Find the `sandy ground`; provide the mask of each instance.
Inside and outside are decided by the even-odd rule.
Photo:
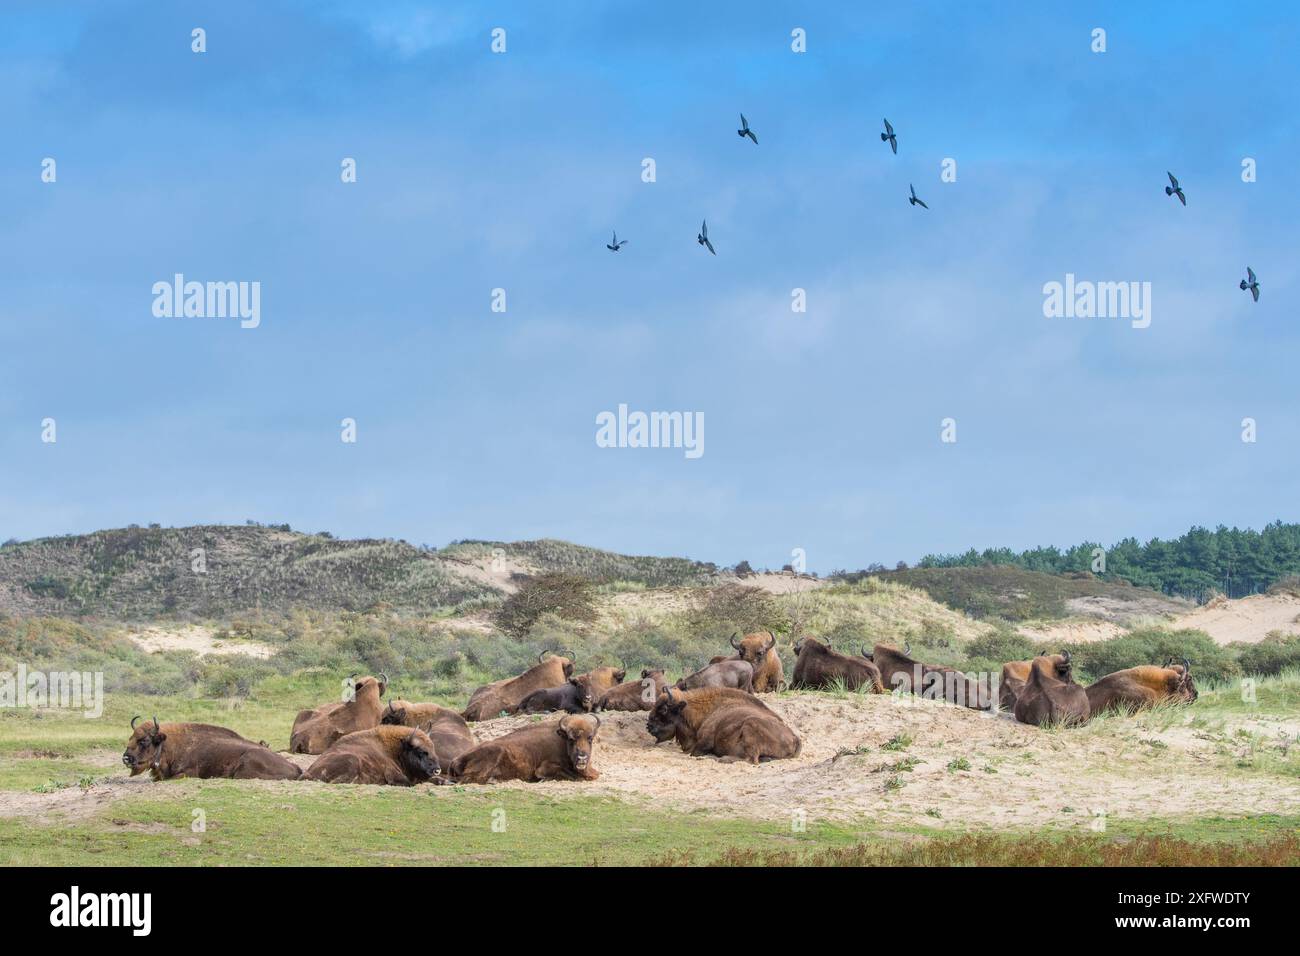
[[[1158,729],[1163,721],[1141,717],[1110,720],[1078,730],[1051,732],[937,702],[879,696],[835,698],[821,695],[789,694],[764,698],[800,735],[805,745],[799,758],[754,766],[686,756],[673,742],[655,745],[645,731],[644,713],[605,713],[595,763],[602,776],[593,783],[501,784],[547,796],[610,795],[649,806],[772,820],[817,819],[972,830],[1044,826],[1087,829],[1102,816],[1113,819],[1300,812],[1300,790],[1291,779],[1263,772],[1233,770],[1220,750],[1223,738],[1176,721],[1167,729]],[[46,793],[0,792],[0,816],[19,816],[49,823],[98,815],[119,799],[144,799],[178,792],[123,774],[104,783]],[[529,723],[530,717],[507,717],[472,725],[479,740],[492,739]],[[1256,721],[1243,718],[1239,725],[1274,736],[1300,734],[1300,719]],[[320,784],[250,781],[240,786],[284,792]],[[881,745],[900,734],[912,738],[903,750],[882,750]],[[93,754],[93,761],[113,768],[120,754],[106,751]],[[289,758],[305,767],[315,758],[295,755]],[[970,769],[948,769],[953,762],[965,760]]]
[[[126,636],[146,651],[183,650],[193,651],[200,656],[241,654],[264,659],[270,657],[276,650],[271,646],[260,642],[244,640],[216,640],[213,628],[198,625],[174,625],[170,626],[152,626],[128,632]]]
[[[448,572],[500,591],[505,594],[513,594],[519,589],[513,578],[516,574],[531,575],[538,573],[534,567],[504,555],[495,557],[489,556],[467,559],[442,555],[441,560]]]
[[[821,587],[824,582],[820,579],[791,572],[763,572],[735,579],[737,583],[748,586],[758,587],[769,593],[779,595],[804,592]]]
[[[1280,631],[1287,634],[1300,634],[1300,598],[1284,594],[1273,595],[1261,594],[1234,600],[1218,599],[1175,619],[1173,626],[1181,628],[1195,628],[1205,631],[1219,644],[1235,642],[1258,643],[1272,631]]]

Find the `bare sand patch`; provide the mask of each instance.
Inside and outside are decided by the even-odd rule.
[[[174,624],[165,626],[150,626],[128,630],[126,636],[141,648],[151,653],[176,650],[191,651],[201,656],[244,655],[262,659],[270,658],[275,652],[275,648],[265,643],[248,640],[225,640],[217,639],[213,628],[201,625]]]
[[[1285,634],[1300,634],[1300,598],[1287,594],[1261,594],[1233,600],[1219,598],[1175,619],[1173,626],[1181,628],[1194,628],[1207,632],[1219,645],[1235,642],[1255,643],[1262,641],[1271,631],[1279,631]]]

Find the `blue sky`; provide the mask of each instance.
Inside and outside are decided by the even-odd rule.
[[[1287,517],[1300,489],[1295,393],[1298,198],[1290,187],[1300,18],[1290,4],[707,4],[139,3],[5,4],[0,32],[0,538],[42,536],[138,523],[288,522],[298,529],[443,544],[452,539],[558,537],[617,550],[779,566],[801,547],[815,571],[915,559],[928,552],[1173,535],[1194,524],[1255,526]],[[179,272],[198,280],[261,282],[261,324],[153,317],[151,285]],[[690,461],[679,450],[597,448],[595,415],[618,407],[703,412],[706,454]],[[1082,279],[1152,283],[1152,322],[1044,318],[1042,286],[1069,273]],[[1261,277],[1261,302],[1235,288],[1248,263]],[[1185,185],[1187,208],[1163,194],[1167,168]],[[877,135],[886,115],[900,134],[896,157]],[[694,240],[703,216],[719,253],[710,257]],[[742,110],[761,140],[757,147],[734,134]],[[603,248],[613,227],[631,243],[616,256]],[[340,182],[342,158],[357,159],[358,183]],[[939,442],[943,418],[957,419],[957,443]],[[357,420],[358,442],[340,442],[340,420]],[[190,52],[194,26],[206,28],[208,53]],[[806,29],[808,53],[790,52],[792,28]],[[58,182],[41,183],[42,158],[57,159]],[[492,28],[507,30],[507,53],[489,51]],[[1090,51],[1092,28],[1107,29],[1107,53]],[[1258,442],[1241,442],[1242,418],[1257,419]],[[807,289],[807,313],[790,311],[793,288]],[[489,311],[495,287],[507,289],[507,313]],[[1242,158],[1257,160],[1258,182],[1242,183]],[[657,183],[641,182],[642,158],[656,159]],[[957,160],[957,182],[939,181],[944,158]],[[58,442],[40,441],[44,418],[57,420]],[[908,206],[909,182],[931,209]]]

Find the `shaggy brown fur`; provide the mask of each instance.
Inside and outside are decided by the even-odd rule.
[[[706,687],[719,687],[739,689],[749,693],[754,693],[754,667],[745,660],[724,660],[709,665],[679,680],[675,685],[682,690],[688,690]]]
[[[776,638],[774,632],[770,632],[747,634],[738,644],[733,636],[731,640],[732,645],[737,651],[737,659],[745,660],[754,668],[753,685],[755,693],[774,692],[780,689],[783,682],[783,667],[776,649]]]
[[[683,751],[694,752],[699,729],[707,718],[716,711],[730,707],[744,707],[768,714],[774,713],[755,696],[746,692],[729,688],[705,688],[683,691],[668,686],[657,700],[647,720],[647,731],[659,743],[675,738]]]
[[[180,777],[250,779],[296,779],[302,774],[298,767],[261,743],[247,740],[235,732],[218,726],[194,723],[161,723],[148,720],[135,725],[122,758],[132,777],[147,770],[155,781]]]
[[[301,711],[295,719],[291,733],[290,753],[320,754],[345,734],[377,727],[380,723],[383,707],[380,699],[386,690],[387,681],[368,676],[354,681],[351,700],[324,704],[312,710]]]
[[[474,747],[476,742],[465,720],[458,712],[430,703],[411,703],[401,700],[391,701],[383,717],[383,724],[416,727],[427,734],[434,746],[435,752],[441,765],[447,768],[458,757]],[[434,778],[434,783],[446,782],[444,777]]]
[[[618,668],[603,666],[591,669],[587,674],[578,676],[587,678],[593,694],[597,701],[606,693],[623,682],[626,676],[626,667]]]
[[[653,709],[655,701],[662,692],[666,683],[663,669],[646,669],[641,672],[641,678],[621,684],[607,692],[597,703],[595,710],[636,711],[648,711]]]
[[[329,783],[352,783],[399,786],[410,786],[439,779],[442,771],[433,743],[423,731],[399,725],[385,725],[349,734],[339,739],[307,769],[302,778]]]
[[[1198,696],[1190,670],[1190,664],[1164,667],[1144,665],[1115,672],[1102,678],[1085,688],[1091,711],[1094,715],[1109,711],[1132,712],[1165,700],[1187,703],[1194,701]]]
[[[586,674],[573,677],[566,683],[556,687],[535,690],[522,700],[517,709],[519,713],[541,713],[562,710],[569,713],[585,713],[593,709],[597,699],[590,684],[590,676]]]
[[[1005,663],[1002,668],[999,685],[999,705],[1002,710],[1013,711],[1016,700],[1029,676],[1031,667],[1036,665],[1046,668],[1047,676],[1063,682],[1073,682],[1072,668],[1069,653],[1053,655],[1040,654],[1031,660],[1017,661]]]
[[[1052,675],[1053,668],[1046,657],[1040,657],[1035,659],[1029,670],[1029,676],[1020,691],[1014,706],[1014,716],[1019,722],[1040,726],[1050,723],[1077,726],[1086,722],[1090,715],[1090,704],[1084,688],[1072,681],[1062,681]]]
[[[551,780],[596,780],[600,775],[591,763],[601,721],[595,715],[579,714],[530,726],[477,746],[452,763],[451,777],[458,784],[483,784],[508,780],[521,780],[531,782]]]
[[[884,689],[879,668],[870,660],[843,654],[834,650],[829,643],[823,643],[812,637],[803,637],[795,646],[796,662],[791,681],[790,688],[808,688],[813,689],[829,687],[840,681],[846,689],[853,690],[864,687],[875,693],[883,693]]]
[[[541,660],[539,655],[539,663],[517,677],[496,681],[475,690],[461,716],[470,721],[479,721],[494,718],[503,713],[510,714],[516,712],[521,701],[529,694],[536,690],[559,686],[567,682],[573,671],[573,661],[567,657],[554,656]]]
[[[913,693],[929,699],[941,699],[958,705],[981,710],[992,709],[994,697],[986,680],[971,680],[961,672],[947,666],[924,664],[888,645],[876,644],[870,657],[864,652],[862,656],[872,661],[879,669],[885,692],[890,692],[896,688],[905,693]]]

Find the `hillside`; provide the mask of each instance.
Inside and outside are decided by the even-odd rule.
[[[421,611],[458,608],[493,601],[510,590],[511,576],[549,570],[578,571],[597,581],[617,579],[652,586],[695,583],[707,579],[713,567],[678,558],[630,557],[556,541],[504,542],[461,542],[438,552],[391,540],[344,540],[264,526],[199,526],[182,528],[128,528],[6,544],[0,548],[0,611],[25,614],[94,615],[126,619],[183,616],[218,617],[245,610],[286,610],[297,606],[323,610],[362,610],[380,605]]]

